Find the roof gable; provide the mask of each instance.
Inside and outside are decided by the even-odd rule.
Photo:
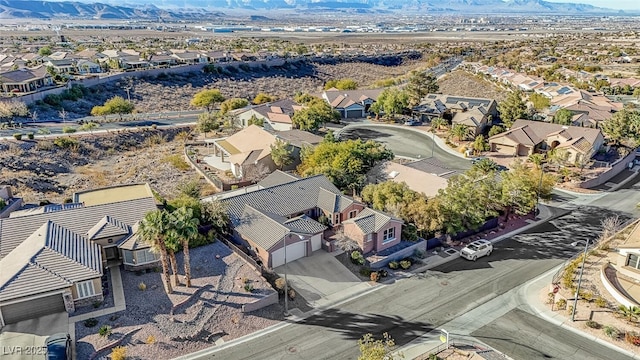
[[[101,238],[111,237],[124,236],[129,234],[131,230],[129,226],[108,215],[101,219],[98,223],[87,232],[87,238],[90,240]]]

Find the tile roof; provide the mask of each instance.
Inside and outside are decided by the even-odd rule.
[[[241,236],[249,239],[262,248],[268,250],[278,243],[291,229],[282,224],[286,219],[282,217],[274,214],[268,214],[262,211],[259,211],[249,205],[245,205],[241,214],[242,221],[235,226],[235,229]]]
[[[238,223],[242,216],[245,206],[248,205],[255,209],[282,216],[286,216],[314,208],[323,206],[327,208],[346,207],[345,204],[354,202],[345,196],[323,175],[317,175],[280,184],[220,200],[228,205],[232,223]],[[204,202],[211,198],[204,198]]]
[[[125,224],[118,220],[108,215],[103,217],[100,221],[89,230],[86,235],[89,240],[92,240],[101,238],[121,236],[128,235],[131,233],[131,229],[129,225]]]
[[[35,71],[31,69],[24,68],[21,69],[0,73],[0,79],[5,83],[21,83],[39,79],[45,77],[45,75],[40,74]]]
[[[0,274],[0,301],[16,298],[67,287],[76,282],[102,276],[102,259],[101,250],[99,245],[51,221],[47,221],[35,231],[31,235],[0,261],[0,266],[3,270]]]
[[[120,249],[133,251],[138,250],[150,248],[151,246],[145,242],[140,239],[138,232],[139,222],[136,222],[131,228],[131,233],[129,237],[124,239],[118,246]]]
[[[294,175],[288,173],[280,170],[277,170],[267,176],[259,182],[257,183],[264,188],[291,182],[300,179]]]
[[[379,231],[385,226],[392,220],[402,221],[396,218],[379,211],[374,210],[370,208],[365,208],[354,218],[347,220],[342,223],[353,223],[361,229],[364,234],[368,234]]]
[[[295,218],[290,219],[285,221],[284,225],[291,229],[291,230],[299,233],[303,233],[313,235],[322,232],[327,229],[327,226],[323,225],[316,221],[306,215],[302,215]]]
[[[284,131],[279,131],[274,133],[276,137],[285,141],[296,147],[300,148],[304,145],[316,145],[322,142],[324,139],[323,137],[313,134],[309,132],[297,129],[290,130]]]
[[[10,213],[10,218],[30,215],[37,214],[48,213],[65,210],[79,208],[83,207],[83,203],[69,203],[65,204],[50,204],[42,206],[30,208],[24,208],[20,210],[14,211]]]
[[[374,171],[383,175],[378,178],[379,181],[385,181],[390,180],[399,183],[405,183],[410,189],[424,194],[428,197],[433,197],[437,194],[439,189],[447,188],[447,179],[438,175],[420,170],[419,169],[396,163],[391,161],[387,161],[379,165]]]
[[[360,105],[364,100],[369,99],[376,101],[378,97],[384,89],[378,88],[380,89],[350,90],[340,90],[333,88],[326,90],[323,94],[323,96],[330,105],[335,108],[344,108],[356,104]]]
[[[527,126],[541,141],[552,133],[564,130],[572,139],[576,138],[583,137],[591,144],[595,144],[598,138],[601,134],[600,130],[591,128],[572,126],[565,126],[558,124],[536,121],[525,120],[519,119],[514,122],[512,129]]]
[[[36,214],[13,218],[0,219],[0,259],[2,259],[45,223],[50,221],[77,234],[85,234],[106,215],[115,217],[123,223],[131,226],[143,218],[147,212],[158,209],[153,198],[145,198],[71,209],[48,213]]]

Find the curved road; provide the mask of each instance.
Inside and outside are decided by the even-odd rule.
[[[417,159],[433,159],[438,162],[453,170],[463,171],[471,167],[470,161],[460,156],[452,154],[446,150],[439,147],[432,139],[432,135],[416,128],[389,125],[365,124],[354,124],[341,129],[338,134],[341,139],[354,139],[359,138],[363,140],[373,140],[385,144],[396,156],[407,157]]]

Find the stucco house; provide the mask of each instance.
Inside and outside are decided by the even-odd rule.
[[[564,160],[568,162],[577,162],[590,159],[600,148],[604,142],[604,137],[599,129],[571,126],[567,126],[545,122],[524,120],[515,121],[511,129],[502,133],[493,136],[488,140],[492,151],[513,156],[527,156],[539,152],[544,152],[559,148],[564,154]]]
[[[4,72],[0,73],[0,86],[4,94],[16,94],[32,92],[40,90],[42,88],[55,85],[53,79],[44,66],[40,66],[35,68],[23,68],[16,70]]]
[[[485,129],[491,120],[497,116],[497,102],[492,99],[463,97],[439,94],[428,94],[413,110],[413,112],[420,115],[422,121],[430,121],[434,118],[444,118],[452,124],[461,124],[471,129],[474,135],[481,134]]]
[[[103,299],[102,278],[104,268],[119,265],[124,262],[125,268],[132,270],[158,265],[158,256],[150,251],[149,245],[137,241],[135,224],[142,219],[147,212],[157,209],[155,201],[151,196],[136,199],[92,205],[77,204],[67,207],[51,207],[47,210],[22,212],[13,217],[0,219],[0,293],[0,326],[59,312],[74,312],[76,307],[90,304]]]
[[[351,224],[348,220],[357,218],[366,209],[365,205],[342,194],[325,176],[321,175],[301,179],[280,171],[275,171],[247,193],[237,192],[230,196],[214,196],[227,205],[236,242],[244,244],[260,258],[265,266],[274,268],[284,264],[284,244],[286,240],[287,263],[307,256],[322,248],[331,249],[331,239],[325,238],[325,230],[336,230],[344,227],[345,235],[348,227],[355,240],[361,239],[362,250],[366,252],[385,249],[400,242],[401,221],[380,212],[364,213],[358,222]],[[371,221],[375,221],[372,226],[365,225]],[[365,240],[371,238],[371,243]]]
[[[322,141],[321,137],[307,132],[295,129],[286,131],[270,132],[256,125],[252,125],[228,137],[209,140],[204,140],[213,146],[214,156],[220,157],[220,161],[230,163],[230,169],[236,178],[249,178],[255,175],[272,173],[277,168],[271,157],[271,146],[279,140],[286,142],[291,146],[293,162],[283,170],[294,169],[300,162],[300,149],[304,146],[314,146]]]
[[[343,118],[364,118],[369,111],[370,107],[377,99],[384,89],[352,90],[340,90],[332,88],[322,92],[322,98],[329,103],[332,108],[340,113]]]
[[[293,129],[293,125],[292,118],[295,112],[303,107],[290,99],[283,99],[272,102],[248,107],[234,111],[233,113],[237,120],[243,127],[247,127],[250,119],[255,118],[263,121],[263,127],[267,130],[284,131]]]
[[[637,222],[634,226],[632,232],[627,237],[621,245],[617,246],[617,259],[615,268],[622,274],[631,278],[637,282],[640,282],[640,222]]]

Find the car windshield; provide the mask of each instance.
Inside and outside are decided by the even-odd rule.
[[[467,246],[468,249],[473,251],[477,251],[478,250],[478,246],[474,245],[475,244],[471,244]]]

